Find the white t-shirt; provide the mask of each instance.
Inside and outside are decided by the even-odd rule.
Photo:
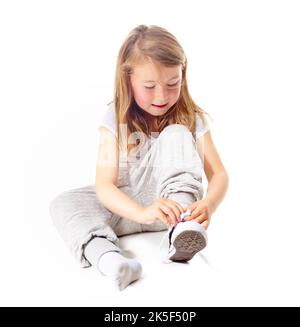
[[[100,118],[100,123],[97,128],[101,127],[105,127],[110,131],[116,136],[115,115],[114,104],[113,102],[108,105],[105,108]],[[196,120],[196,140],[200,137],[204,135],[210,128],[210,122],[211,121],[207,120],[207,125],[205,129],[204,127],[202,117],[198,114],[197,113]],[[151,138],[153,138],[152,135]]]

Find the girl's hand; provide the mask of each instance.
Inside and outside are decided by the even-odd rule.
[[[199,223],[206,229],[207,229],[210,223],[211,217],[211,212],[210,207],[208,202],[204,199],[205,200],[201,200],[194,202],[187,207],[186,210],[190,210],[191,214],[190,216],[186,216],[184,220],[187,221],[191,221],[191,220],[195,221]]]
[[[151,205],[143,209],[140,215],[139,223],[146,224],[152,224],[157,219],[162,220],[166,225],[171,226],[176,225],[180,220],[180,216],[185,210],[176,202],[172,200],[164,198],[159,198],[154,201]]]

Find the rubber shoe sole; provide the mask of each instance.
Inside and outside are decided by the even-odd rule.
[[[188,261],[192,259],[195,254],[205,248],[207,244],[207,238],[205,229],[197,222],[188,221],[178,223],[174,229],[170,238],[170,244],[168,256],[168,259],[174,261]]]

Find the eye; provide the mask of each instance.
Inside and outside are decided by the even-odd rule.
[[[170,84],[166,85],[170,88],[173,88],[177,86],[178,86],[179,82],[177,80],[177,82],[173,84]],[[150,86],[152,87],[145,86],[146,89],[154,89],[155,86]]]
[[[172,87],[179,85],[178,84],[178,82],[175,83],[167,86]]]

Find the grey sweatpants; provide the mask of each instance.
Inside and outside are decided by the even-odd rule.
[[[118,188],[144,207],[149,206],[159,197],[171,199],[177,202],[185,209],[192,202],[203,198],[202,172],[203,164],[197,151],[195,141],[188,128],[180,124],[173,124],[167,126],[152,143],[150,138],[147,138],[145,143],[140,145],[139,152],[125,159],[120,157],[119,164]],[[151,224],[140,224],[117,215],[105,208],[96,196],[95,184],[64,191],[55,197],[50,204],[50,215],[57,230],[82,268],[92,266],[83,253],[87,244],[96,237],[105,238],[111,242],[104,242],[103,248],[99,247],[99,257],[105,252],[119,249],[119,236],[142,232],[167,230],[169,228],[160,219]]]

